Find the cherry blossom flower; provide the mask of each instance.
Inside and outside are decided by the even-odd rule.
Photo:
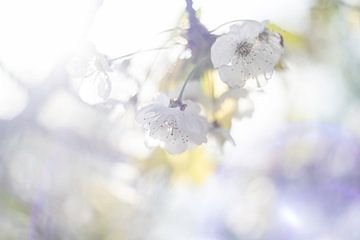
[[[95,104],[103,102],[109,97],[111,89],[111,85],[110,78],[108,73],[112,71],[107,61],[105,56],[101,54],[96,54],[93,59],[89,62],[89,66],[86,74],[83,76],[81,86],[79,90],[79,96],[86,102],[90,104]]]
[[[88,44],[79,54],[79,56],[75,56],[70,65],[69,72],[72,78],[76,79],[78,87],[77,86],[78,93],[81,99],[85,102],[92,105],[105,102],[108,98],[110,94],[111,90],[111,84],[109,75],[112,71],[110,64],[106,56],[102,54],[96,50],[94,45]]]
[[[155,139],[160,146],[166,149],[169,153],[176,154],[183,152],[195,146],[207,142],[208,123],[204,118],[199,115],[200,107],[196,104],[190,101],[184,101],[184,103],[178,100],[169,98],[162,94],[154,99],[154,102],[144,107],[137,112],[136,119],[144,128],[151,139]]]
[[[236,24],[231,26],[229,32],[217,38],[217,39],[211,48],[211,59],[214,66],[219,72],[220,78],[231,87],[243,87],[247,79],[256,78],[261,75],[265,76],[266,80],[270,78],[273,71],[274,67],[278,62],[283,52],[283,41],[281,35],[271,31],[264,26],[266,22],[246,21],[241,24]]]

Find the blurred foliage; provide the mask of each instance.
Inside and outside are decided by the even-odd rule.
[[[305,37],[290,32],[283,29],[277,25],[273,23],[269,23],[265,26],[272,31],[280,33],[283,38],[283,40],[287,50],[291,50],[294,48],[304,48],[305,42]]]

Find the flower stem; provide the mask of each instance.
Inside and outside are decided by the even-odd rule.
[[[185,90],[186,86],[188,83],[192,78],[194,74],[198,67],[194,67],[187,77],[187,78],[183,84],[178,97],[177,99],[180,103],[181,102],[183,95],[183,94]]]
[[[185,90],[186,86],[190,80],[192,80],[195,73],[198,69],[202,67],[206,67],[206,65],[209,60],[209,56],[206,56],[204,57],[198,61],[196,65],[191,71],[188,75],[181,89],[178,97],[177,100],[181,102],[183,94]]]

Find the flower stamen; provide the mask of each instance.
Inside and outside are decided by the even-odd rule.
[[[235,55],[237,55],[239,57],[245,57],[250,54],[251,50],[253,46],[254,45],[250,43],[245,41],[241,41],[243,42],[237,43],[235,51]]]

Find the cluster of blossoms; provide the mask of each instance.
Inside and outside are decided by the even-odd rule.
[[[152,103],[138,110],[136,119],[143,127],[150,139],[171,153],[181,153],[195,146],[207,142],[208,133],[218,136],[223,141],[233,141],[229,133],[220,128],[216,118],[210,123],[200,115],[200,108],[195,102],[183,101],[182,97],[185,88],[195,70],[201,74],[210,68],[216,69],[222,81],[227,84],[230,89],[227,94],[223,94],[219,99],[220,103],[229,96],[241,94],[232,98],[236,100],[247,97],[247,91],[243,89],[248,80],[262,77],[268,80],[271,76],[284,51],[283,39],[280,34],[269,30],[266,26],[267,22],[260,22],[249,20],[232,25],[227,33],[218,36],[214,35],[204,27],[196,17],[195,12],[190,5],[191,1],[187,0],[190,26],[187,32],[187,49],[191,51],[191,59],[196,66],[185,82],[178,97],[171,99],[162,94],[155,98]],[[82,68],[76,68],[81,83],[78,89],[79,96],[84,101],[92,105],[99,104],[112,100],[118,100],[124,97],[119,98],[111,88],[115,75],[113,62],[122,58],[109,59],[104,55],[99,53],[92,44],[85,59],[86,65]],[[137,100],[136,93],[128,92],[122,84],[122,95],[128,95]],[[252,113],[251,108],[247,113]],[[213,109],[218,108],[213,105]]]
[[[249,21],[245,21],[241,24],[236,24],[230,27],[230,31],[216,38],[215,42],[211,45],[211,61],[215,69],[218,70],[221,80],[227,84],[230,88],[237,87],[243,87],[248,79],[256,79],[260,76],[264,76],[267,80],[271,76],[275,66],[279,61],[283,53],[283,40],[280,34],[273,32],[266,28],[266,22]],[[158,141],[160,146],[164,147],[171,153],[180,153],[192,147],[206,142],[208,130],[211,129],[210,125],[204,118],[199,115],[200,108],[192,103],[183,103],[180,96],[178,99],[170,99],[162,94],[160,97],[155,98],[152,103],[140,109],[137,114],[136,119],[142,125],[150,137]]]

